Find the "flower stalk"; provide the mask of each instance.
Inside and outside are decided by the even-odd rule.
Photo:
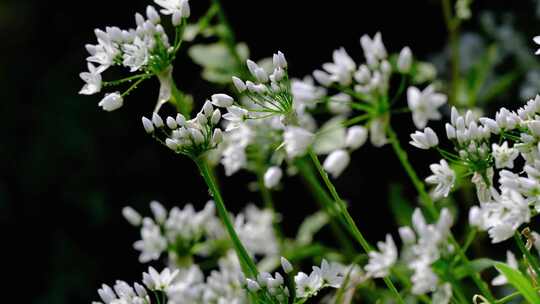
[[[194,159],[195,162],[212,195],[218,214],[233,244],[233,246],[239,259],[241,265],[245,274],[252,277],[256,277],[258,273],[257,266],[243,245],[238,236],[230,219],[229,213],[223,201],[219,188],[216,183],[212,173],[204,156],[199,157]]]

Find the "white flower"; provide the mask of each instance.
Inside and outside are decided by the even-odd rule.
[[[123,47],[123,65],[130,68],[130,72],[134,72],[140,69],[147,64],[149,57],[149,48],[148,43],[143,40],[137,35],[134,40],[131,44],[124,44]]]
[[[344,170],[348,165],[350,161],[350,157],[348,152],[344,150],[340,149],[335,151],[328,155],[323,164],[323,168],[328,172],[336,179]]]
[[[348,129],[346,135],[345,144],[349,149],[354,150],[360,148],[366,142],[368,135],[368,131],[365,127],[361,126],[353,126]]]
[[[410,71],[412,64],[412,53],[410,48],[406,46],[400,51],[399,56],[397,62],[397,68],[399,72],[403,73],[407,73]]]
[[[533,40],[535,43],[540,45],[540,36],[535,36],[533,39]],[[535,55],[539,55],[540,53],[540,49],[538,49],[535,53]]]
[[[360,40],[361,46],[364,52],[364,55],[369,66],[376,66],[379,61],[386,59],[387,53],[384,45],[382,41],[382,35],[378,32],[372,39],[367,35],[363,35]]]
[[[146,217],[143,221],[143,225],[141,229],[141,240],[136,241],[134,244],[134,249],[141,251],[139,258],[140,263],[145,263],[153,260],[157,260],[161,254],[161,253],[165,251],[167,247],[167,241],[163,235],[162,235],[160,227],[154,223],[155,222],[150,219]]]
[[[188,0],[154,0],[155,3],[163,8],[160,12],[165,15],[172,15],[173,25],[177,26],[180,25],[182,18],[188,18],[190,15],[190,8]]]
[[[227,108],[228,113],[225,113],[222,117],[226,120],[230,122],[227,126],[226,131],[229,131],[238,128],[248,117],[248,111],[242,108],[233,105]]]
[[[436,134],[431,128],[427,127],[428,128],[425,128],[423,132],[417,131],[414,133],[410,135],[412,140],[410,144],[418,148],[426,150],[437,146],[439,142],[438,138]]]
[[[115,93],[111,93],[106,95],[98,104],[98,106],[102,107],[105,111],[113,111],[119,109],[123,104],[123,99],[120,93],[116,92]]]
[[[277,186],[282,177],[283,174],[281,168],[276,166],[275,166],[268,168],[264,175],[264,184],[267,188],[271,189]]]
[[[147,288],[154,291],[155,290],[166,291],[167,289],[178,274],[179,270],[172,271],[168,268],[164,268],[161,273],[157,272],[153,267],[149,267],[148,273],[143,273],[143,282]]]
[[[314,134],[300,127],[293,126],[289,126],[285,129],[284,136],[284,143],[286,152],[289,158],[293,158],[304,155],[307,150],[312,143],[314,139]]]
[[[299,272],[294,278],[296,286],[296,296],[299,298],[306,298],[311,296],[315,294],[319,291],[323,284],[321,274],[319,268],[314,267],[313,271],[311,272],[309,276],[303,272]]]
[[[339,264],[334,262],[328,263],[324,258],[321,264],[320,271],[323,283],[323,285],[328,286],[335,288],[340,288],[344,278],[343,273],[343,267]]]
[[[101,75],[94,65],[88,62],[88,67],[89,71],[87,72],[80,73],[80,77],[85,83],[85,84],[78,94],[88,95],[92,95],[101,91],[102,83],[102,79]]]
[[[436,185],[433,194],[435,198],[447,197],[450,191],[454,184],[456,176],[453,170],[449,167],[447,162],[444,159],[440,161],[440,164],[431,164],[430,168],[434,175],[427,177],[425,181],[430,184]]]
[[[499,169],[504,168],[508,168],[512,169],[514,166],[514,160],[519,156],[519,152],[517,149],[508,147],[508,142],[505,141],[502,145],[492,144],[492,150],[493,150],[492,154],[495,159],[495,166]]]
[[[369,276],[376,278],[381,278],[387,276],[392,266],[396,263],[398,255],[397,249],[395,244],[390,234],[386,234],[386,242],[378,242],[377,246],[380,252],[374,251],[369,252],[369,263],[365,266],[365,270]]]
[[[512,252],[507,250],[506,253],[507,258],[507,262],[506,263],[513,269],[518,269],[518,262],[515,256]],[[491,283],[494,286],[499,286],[507,284],[508,282],[507,278],[502,274],[500,274],[492,280]]]
[[[325,85],[329,82],[327,80],[331,82],[336,82],[343,86],[347,86],[351,84],[352,80],[353,74],[356,68],[356,64],[350,56],[349,56],[344,48],[341,48],[333,51],[333,62],[323,64],[323,69],[329,74],[328,79],[325,79],[325,75],[315,71],[314,76],[321,84]]]
[[[441,120],[441,115],[438,110],[439,107],[446,103],[447,99],[446,95],[434,92],[434,88],[431,84],[422,91],[415,87],[409,87],[407,91],[407,100],[409,109],[412,111],[413,122],[418,129],[424,128],[427,124],[428,120]]]

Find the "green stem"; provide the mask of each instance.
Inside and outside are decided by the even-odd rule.
[[[450,56],[451,72],[451,87],[449,97],[450,104],[455,104],[457,100],[459,75],[459,20],[454,18],[452,12],[452,6],[450,0],[442,0],[442,6],[445,23],[448,31],[449,37],[450,50],[451,54]]]
[[[260,194],[264,204],[265,208],[270,210],[272,212],[273,220],[273,225],[274,231],[279,240],[280,248],[282,243],[283,237],[283,233],[277,220],[277,214],[274,205],[271,192],[268,188],[265,187],[264,182],[264,173],[259,171],[256,175],[257,177],[257,182]]]
[[[367,241],[362,234],[355,223],[347,209],[344,202],[340,197],[335,188],[335,187],[330,180],[327,173],[324,170],[316,154],[310,149],[309,155],[312,161],[331,194],[332,197],[336,206],[337,211],[340,212],[342,217],[356,241],[358,242],[366,253],[369,253],[372,249],[371,245]],[[392,281],[388,277],[384,277],[383,280],[387,286],[394,294],[396,298],[399,303],[405,304],[405,303],[400,294],[395,287]]]
[[[390,124],[387,125],[387,133],[389,137],[389,140],[397,156],[417,191],[424,206],[427,210],[430,217],[433,220],[438,217],[438,212],[431,198],[425,189],[424,183],[420,180],[412,166],[408,160],[408,156],[405,150],[402,148],[395,132],[392,128]],[[469,271],[471,278],[477,286],[481,293],[491,301],[496,300],[485,282],[483,281],[478,273],[472,270],[469,260],[456,240],[450,231],[449,240],[456,250],[464,265]]]
[[[522,295],[521,292],[517,291],[518,292],[515,292],[502,298],[495,301],[494,304],[504,304],[509,302],[515,298],[520,296]],[[535,289],[536,291],[540,291],[540,287],[536,287]]]
[[[217,12],[218,17],[220,22],[223,26],[225,30],[221,38],[225,43],[230,53],[233,57],[237,64],[240,69],[244,64],[238,53],[236,46],[236,39],[234,33],[225,13],[222,5],[221,4],[220,0],[212,0],[213,5],[215,5],[219,8]]]
[[[528,263],[534,271],[538,278],[540,275],[540,265],[538,261],[530,252],[526,247],[519,233],[517,231],[514,235],[514,238],[520,250],[526,259]]]
[[[200,156],[194,160],[211,193],[219,216],[233,244],[233,245],[243,269],[245,275],[253,278],[258,275],[258,271],[254,261],[251,258],[249,254],[241,242],[237,234],[231,221],[229,213],[226,208],[219,189],[212,174],[204,157]]]
[[[318,180],[312,167],[304,158],[296,160],[295,164],[298,169],[300,174],[310,189],[317,202],[321,207],[321,209],[325,211],[329,217],[330,221],[330,228],[340,244],[347,252],[354,252],[354,248],[349,239],[345,236],[348,230],[346,226],[342,226],[337,212],[334,207],[334,202],[328,194],[323,188]],[[343,230],[344,227],[346,230]]]

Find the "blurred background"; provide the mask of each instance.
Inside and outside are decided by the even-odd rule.
[[[95,42],[94,28],[116,25],[124,28],[134,26],[134,12],[143,12],[151,0],[115,1],[106,0],[76,1],[0,0],[0,111],[2,115],[0,158],[0,213],[4,262],[19,268],[16,285],[24,285],[24,303],[88,303],[97,297],[96,290],[102,282],[110,283],[119,278],[134,282],[146,267],[137,262],[138,253],[131,246],[139,238],[138,231],[125,222],[120,213],[122,206],[130,205],[145,214],[149,213],[148,203],[155,198],[168,207],[190,202],[201,208],[208,199],[207,191],[192,162],[175,155],[146,136],[140,122],[140,117],[152,111],[158,88],[157,80],[147,81],[127,99],[122,109],[108,114],[97,107],[100,96],[82,96],[77,94],[83,84],[77,74],[86,69],[84,44]],[[397,52],[404,46],[410,46],[416,58],[434,60],[441,69],[440,77],[445,78],[447,34],[439,1],[301,1],[269,0],[252,2],[224,0],[224,7],[239,40],[249,44],[252,58],[261,59],[280,49],[287,55],[292,76],[302,77],[329,60],[333,49],[343,46],[355,60],[362,60],[359,36],[381,31],[388,51]],[[415,201],[415,193],[389,146],[378,150],[367,145],[354,153],[352,164],[337,181],[337,187],[349,202],[358,224],[372,242],[395,228],[388,204],[391,196]],[[527,63],[527,59],[511,48],[520,43],[530,58],[536,49],[531,38],[538,34],[539,1],[485,1],[474,1],[472,19],[464,24],[464,30],[483,34],[484,40],[471,36],[472,42],[466,44],[470,61],[480,58],[488,44],[502,40],[498,55],[505,56],[499,68],[508,70]],[[299,178],[291,177],[276,196],[277,208],[287,220],[283,224],[285,231],[293,235],[305,215],[316,209]],[[221,89],[201,79],[200,68],[180,54],[175,67],[175,78],[180,88],[193,95],[200,106],[204,98]],[[250,175],[240,173],[221,181],[225,198],[233,211],[238,211],[248,202],[259,203],[258,195],[248,192],[247,185],[254,180]],[[515,105],[523,101],[518,96],[532,93],[525,91],[540,81],[540,77],[519,72],[509,89],[493,102]],[[416,153],[411,158],[423,178],[429,171],[427,164],[437,160],[435,155]],[[414,128],[408,115],[394,122],[404,143]],[[192,0],[193,17],[203,13],[209,1]],[[489,33],[489,27],[501,31]],[[401,183],[401,189],[390,186]]]

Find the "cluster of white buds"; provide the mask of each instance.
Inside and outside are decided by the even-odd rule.
[[[162,91],[168,91],[170,96],[170,87],[169,80],[172,69],[171,64],[177,50],[177,45],[171,45],[168,37],[161,23],[160,15],[153,6],[148,6],[146,10],[146,18],[138,12],[135,16],[136,27],[125,30],[115,26],[105,28],[105,30],[96,29],[97,44],[87,44],[86,49],[90,55],[87,59],[88,71],[80,74],[81,78],[85,83],[79,94],[92,95],[100,92],[103,87],[118,85],[126,82],[141,81],[155,75],[159,77],[163,87]],[[172,1],[168,0],[156,0],[155,3],[165,8],[160,11],[165,14],[179,15],[184,18],[189,17],[189,5],[187,0]],[[123,98],[135,88],[135,84],[122,93],[118,92],[107,94],[98,105],[107,111],[113,111],[123,106]],[[103,82],[101,74],[111,66],[122,66],[129,69],[131,73],[138,72],[142,73],[119,80],[108,82]],[[180,37],[176,37],[177,42]]]
[[[177,153],[186,155],[192,158],[196,158],[208,151],[216,148],[223,138],[222,131],[218,126],[221,119],[221,113],[219,109],[214,109],[211,101],[206,101],[201,111],[193,119],[188,120],[179,112],[175,118],[170,116],[164,121],[159,114],[153,112],[152,119],[142,117],[142,123],[145,130],[148,134],[152,134],[155,139]]]
[[[258,118],[275,115],[282,115],[286,121],[293,112],[293,99],[291,91],[291,85],[288,75],[288,65],[283,53],[279,51],[273,55],[273,70],[270,74],[262,67],[252,60],[247,60],[247,66],[255,82],[249,80],[245,81],[237,77],[232,78],[233,83],[238,92],[247,96],[249,100],[243,106],[249,113],[249,118]]]

